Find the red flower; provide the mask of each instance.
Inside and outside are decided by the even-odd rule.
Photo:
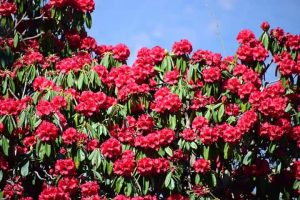
[[[90,197],[95,195],[99,195],[98,194],[100,190],[100,187],[96,181],[90,181],[80,185],[81,192],[81,196],[84,197]]]
[[[210,171],[211,169],[210,165],[210,161],[208,160],[206,160],[202,158],[199,159],[194,162],[193,167],[194,168],[196,173],[199,173],[204,174]]]
[[[135,158],[134,154],[131,150],[127,150],[125,151],[124,151],[122,156],[121,159],[116,160],[114,164],[113,172],[118,175],[121,176],[127,176],[127,177],[131,176],[133,171],[135,167]]]
[[[85,115],[86,116],[91,116],[95,113],[97,113],[102,109],[110,107],[107,104],[107,96],[102,92],[92,93],[94,92],[88,91],[84,91],[79,98],[78,96],[79,103],[75,108],[75,110]]]
[[[184,195],[178,194],[173,194],[166,199],[168,200],[189,200],[189,198],[182,196]]]
[[[0,122],[0,134],[4,132],[5,128],[3,124],[3,123]]]
[[[0,16],[10,16],[11,14],[15,14],[17,10],[16,4],[15,3],[5,2],[1,2],[0,7]]]
[[[114,46],[112,52],[113,50],[113,57],[117,60],[121,62],[125,62],[128,58],[130,55],[130,51],[126,45],[122,44],[117,44],[119,45]]]
[[[99,147],[99,140],[97,139],[93,139],[89,141],[88,142],[86,146],[87,151],[92,151],[97,148]]]
[[[165,50],[159,46],[156,46],[152,48],[151,51],[151,56],[153,59],[155,63],[157,63],[162,62],[166,54]]]
[[[77,142],[77,130],[73,128],[69,128],[65,130],[62,135],[62,139],[65,144],[70,145],[76,142]]]
[[[23,140],[23,143],[25,147],[31,147],[35,145],[36,144],[36,140],[35,136],[27,136],[29,137],[25,137]]]
[[[297,180],[300,180],[300,161],[295,161],[293,164],[294,168],[295,176]]]
[[[77,0],[73,2],[75,3],[74,4],[75,8],[82,12],[93,12],[95,8],[95,5],[94,0]]]
[[[40,100],[37,105],[36,107],[36,111],[37,115],[41,117],[44,116],[48,116],[53,112],[52,103],[48,101],[42,100]]]
[[[203,75],[204,82],[209,83],[213,83],[217,81],[221,80],[222,76],[221,78],[221,70],[219,68],[215,67],[209,67],[211,68],[207,68],[203,69],[202,73]]]
[[[182,105],[180,98],[175,94],[171,93],[171,91],[166,87],[162,87],[164,88],[160,88],[155,94],[155,100],[153,104],[152,105],[152,109],[157,112],[159,113],[163,113],[168,111],[172,113],[179,111]]]
[[[46,142],[54,141],[58,136],[58,129],[54,124],[47,121],[43,120],[41,124],[38,127],[35,132],[35,134],[39,137],[41,141]]]
[[[71,159],[60,159],[62,160],[57,160],[55,166],[55,171],[59,174],[65,176],[71,176],[75,174],[76,172],[75,164],[73,160]]]
[[[58,188],[62,189],[65,193],[69,193],[71,195],[75,194],[78,188],[79,181],[78,180],[74,178],[65,177],[61,179],[60,179],[58,183]]]
[[[137,172],[143,176],[155,175],[156,174],[164,173],[169,169],[170,165],[168,160],[163,158],[153,159],[145,157],[139,160],[138,161],[137,168]]]
[[[242,44],[254,42],[256,40],[255,37],[254,33],[251,30],[245,29],[241,31],[240,31],[237,36],[237,38],[236,38],[238,42]]]
[[[164,79],[165,82],[171,85],[173,85],[177,83],[180,76],[180,74],[178,70],[176,68],[175,70],[169,71],[165,74]]]
[[[260,134],[261,136],[265,136],[269,138],[272,142],[274,140],[278,140],[283,136],[284,132],[284,129],[280,126],[270,124],[266,122],[267,123],[263,123],[260,127]]]
[[[153,119],[150,115],[145,114],[141,114],[143,115],[140,115],[138,119],[136,124],[137,128],[144,131],[148,131],[152,130],[152,129],[155,125],[155,123]]]
[[[191,129],[187,129],[189,128],[186,129],[185,128],[181,134],[182,138],[187,141],[195,141],[196,137],[196,133]]]
[[[117,139],[113,138],[110,138],[104,142],[101,146],[101,152],[105,157],[112,158],[118,157],[121,153],[122,152],[122,148],[121,144]]]
[[[211,66],[218,67],[220,66],[222,57],[221,54],[211,52],[211,51],[206,50],[202,50],[200,49],[195,52],[192,57],[191,60],[192,63],[199,63],[201,65],[206,65]]]
[[[260,26],[263,31],[267,32],[269,30],[270,26],[270,25],[267,21],[263,21],[265,22],[262,22],[261,26]]]
[[[248,110],[250,111],[246,111],[239,119],[237,123],[237,127],[244,133],[248,132],[254,125],[257,122],[258,118],[257,113],[252,110]]]
[[[42,191],[39,196],[39,200],[57,200],[55,199],[64,200],[71,200],[71,199],[68,193],[65,193],[62,188],[50,186],[46,186]]]
[[[207,126],[203,126],[205,127],[201,128],[200,135],[201,136],[199,136],[202,143],[206,145],[209,145],[217,141],[219,137],[219,134],[216,128],[214,128]]]
[[[202,127],[207,126],[208,124],[208,120],[204,117],[200,116],[196,116],[198,117],[195,117],[192,123],[192,128],[196,130],[196,131],[200,131]]]
[[[83,38],[82,42],[81,40],[81,44],[80,48],[83,49],[88,50],[92,50],[96,49],[97,45],[96,40],[93,38],[88,36],[88,37]]]
[[[177,55],[177,56],[181,56],[186,54],[190,54],[192,51],[192,47],[191,43],[187,40],[185,39],[183,39],[179,41],[174,43],[172,49],[173,53]]]

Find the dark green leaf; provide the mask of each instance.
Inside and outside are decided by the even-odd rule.
[[[25,164],[25,165],[22,166],[21,171],[21,175],[24,177],[28,175],[29,169],[29,162],[28,160]]]
[[[173,173],[169,172],[166,177],[164,183],[165,187],[169,188],[168,187],[171,181],[172,175],[172,174]]]

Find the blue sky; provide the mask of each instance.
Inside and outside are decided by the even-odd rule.
[[[299,15],[300,7],[300,0],[95,0],[96,4],[96,8],[92,15],[93,17],[93,24],[89,34],[97,39],[98,44],[109,44],[114,45],[120,43],[124,43],[131,49],[131,55],[128,64],[132,64],[138,50],[142,47],[151,47],[158,45],[170,50],[174,42],[185,38],[192,42],[194,50],[201,49],[205,49],[220,53],[225,56],[234,54],[237,47],[236,36],[239,31],[245,28],[251,29],[258,37],[261,32],[260,27],[261,22],[266,20],[270,23],[271,27],[282,27],[288,32],[295,34],[300,34],[300,19]]]

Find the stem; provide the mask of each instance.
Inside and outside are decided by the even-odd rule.
[[[45,33],[42,32],[34,36],[28,37],[23,39],[23,41],[28,40],[34,39],[39,37],[43,34]]]
[[[13,97],[17,100],[18,100],[17,96],[15,96],[15,95],[11,89],[9,87],[8,89],[9,91]]]

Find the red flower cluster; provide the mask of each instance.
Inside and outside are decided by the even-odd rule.
[[[215,100],[213,96],[210,97],[204,96],[200,90],[199,90],[195,92],[194,97],[192,100],[192,105],[189,107],[193,110],[198,110],[206,106],[207,105],[212,104],[216,101]]]
[[[61,112],[59,110],[67,105],[67,103],[63,96],[55,96],[51,101],[51,102],[43,100],[40,100],[36,107],[36,111],[37,115],[41,117],[44,116],[49,116],[50,114],[55,112],[57,113]]]
[[[157,63],[162,62],[166,54],[166,51],[162,48],[160,46],[156,46],[152,48],[150,54],[150,55],[156,64]]]
[[[104,142],[101,146],[101,152],[105,157],[112,158],[118,157],[120,154],[121,156],[122,148],[121,144],[117,139],[113,138],[110,138]]]
[[[172,129],[168,129],[167,128],[160,130],[149,134],[145,136],[139,136],[135,138],[134,144],[136,147],[149,148],[158,150],[160,147],[165,146],[166,146],[172,143],[175,138],[175,133]]]
[[[61,188],[57,187],[49,186],[45,186],[47,187],[44,187],[40,195],[39,196],[39,200],[45,200],[54,199],[67,200],[71,200],[71,199],[68,193],[65,193]]]
[[[295,176],[297,180],[300,180],[300,161],[297,161],[293,163],[294,166]]]
[[[187,128],[186,130],[185,128],[181,134],[181,136],[184,140],[189,141],[195,141],[197,136],[195,132],[194,131],[194,130]]]
[[[145,176],[155,175],[165,173],[169,169],[170,165],[169,161],[167,159],[163,158],[152,159],[147,157],[146,157],[139,160],[138,159],[137,167],[137,171],[140,175]]]
[[[57,160],[55,166],[55,170],[57,174],[64,176],[70,176],[75,175],[76,171],[75,164],[73,160],[71,159],[60,159],[62,160]]]
[[[172,93],[169,88],[165,87],[161,87],[154,95],[155,99],[154,103],[151,105],[153,110],[159,113],[163,113],[168,112],[173,113],[179,111],[182,105],[180,98],[175,94]]]
[[[65,144],[70,145],[74,144],[75,143],[79,140],[83,138],[80,133],[79,134],[75,128],[69,128],[65,130],[62,135],[62,139]]]
[[[79,52],[79,53],[69,58],[65,58],[57,62],[55,66],[56,70],[57,70],[63,73],[67,73],[71,71],[77,72],[86,64],[90,64],[91,62],[91,58],[90,54],[83,52]]]
[[[223,124],[216,127],[219,133],[219,134],[225,142],[231,143],[235,143],[237,142],[241,139],[242,133],[239,128],[240,127],[235,127],[230,125],[226,123]]]
[[[221,80],[222,76],[221,78],[221,70],[217,67],[211,67],[203,69],[202,73],[203,75],[204,82],[209,83],[213,83],[218,81]]]
[[[257,61],[260,62],[264,61],[268,55],[268,52],[264,47],[261,42],[256,40],[253,32],[249,30],[243,30],[238,34],[237,39],[240,44],[241,42],[241,46],[238,48],[237,53],[238,58],[242,61],[249,62]]]
[[[59,8],[61,8],[65,6],[70,6],[74,8],[79,11],[84,12],[93,12],[94,8],[95,10],[95,5],[94,0],[77,0],[73,1],[67,0],[50,0],[50,5]]]
[[[221,54],[210,52],[212,51],[206,50],[200,50],[202,49],[195,51],[191,59],[191,62],[194,63],[199,63],[201,65],[205,65],[215,67],[219,67],[221,65],[221,61],[222,57]]]
[[[79,102],[75,109],[77,112],[81,113],[86,116],[91,116],[95,113],[99,113],[101,109],[106,109],[115,104],[115,99],[114,99],[110,97],[106,96],[106,94],[102,92],[98,92],[96,93],[89,91],[84,91],[78,98]]]
[[[193,169],[194,168],[196,173],[199,173],[204,174],[210,171],[211,170],[210,161],[208,160],[206,160],[202,158],[198,159],[197,159],[193,165]]]
[[[114,166],[113,171],[114,173],[120,176],[128,176],[126,177],[132,176],[132,172],[134,171],[135,165],[135,156],[132,150],[127,150],[123,152],[122,157],[114,162]]]
[[[258,118],[257,113],[252,110],[248,110],[250,111],[246,111],[239,119],[237,123],[237,127],[243,132],[241,133],[245,133],[248,132],[252,127],[253,129],[254,124],[257,122]]]
[[[96,181],[90,181],[80,185],[82,199],[87,199],[85,200],[92,199],[100,199],[98,194],[100,191],[100,187]]]
[[[79,186],[79,183],[77,179],[68,177],[63,177],[63,178],[59,180],[58,184],[58,188],[61,188],[64,192],[69,194],[71,196],[75,194],[76,193]]]
[[[202,143],[206,145],[209,145],[217,141],[219,137],[219,133],[217,129],[217,127],[213,127],[206,126],[202,127],[200,132],[200,136],[199,136]]]
[[[54,141],[58,136],[58,129],[53,123],[43,120],[40,125],[39,125],[35,131],[35,135],[38,136],[41,141],[46,142]]]
[[[112,50],[113,52],[113,57],[117,60],[121,62],[125,62],[128,58],[130,55],[130,51],[128,47],[124,44],[119,44],[115,46],[114,46]]]
[[[140,115],[136,123],[137,128],[140,130],[145,131],[149,131],[153,129],[155,125],[155,121],[154,120],[151,116],[146,114],[141,114],[143,115]]]
[[[178,56],[182,56],[188,54],[190,54],[192,51],[192,45],[188,40],[184,39],[183,39],[179,41],[174,43],[172,48],[172,52]]]
[[[3,115],[18,115],[21,111],[25,109],[30,102],[31,104],[32,99],[29,96],[19,100],[16,100],[12,98],[4,98],[0,97],[0,116]]]
[[[296,67],[297,66],[295,61],[293,59],[291,55],[286,51],[285,51],[278,55],[274,55],[273,59],[278,66],[279,66],[278,68],[280,72],[283,76],[289,76],[295,73],[299,72]]]
[[[180,74],[178,70],[176,69],[175,68],[174,70],[167,72],[164,77],[164,81],[169,84],[172,85],[176,84],[177,83],[180,76]]]
[[[123,195],[118,195],[112,200],[158,200],[156,196],[147,195],[142,197],[140,196],[133,197],[131,198],[132,197],[127,197]]]
[[[52,81],[47,79],[47,78],[40,76],[39,76],[35,78],[33,83],[33,87],[35,91],[43,91],[49,89],[51,89],[57,91],[59,90],[59,87]]]
[[[14,3],[12,3],[2,0],[0,2],[1,3],[0,6],[0,16],[10,16],[11,14],[15,14],[17,10],[16,4]]]

